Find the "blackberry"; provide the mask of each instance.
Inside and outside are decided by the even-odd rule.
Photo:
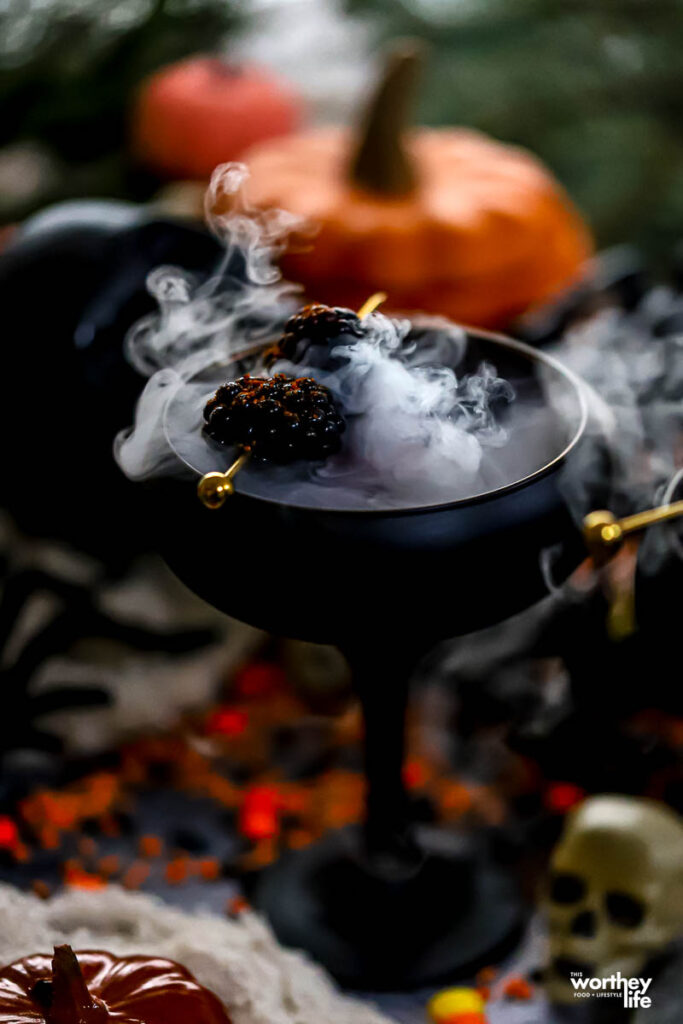
[[[258,461],[286,464],[299,459],[324,459],[340,450],[345,423],[329,390],[309,377],[291,378],[282,373],[267,379],[256,378],[246,375],[219,388],[204,408],[205,433],[220,444],[240,447]]]
[[[278,342],[264,353],[264,362],[267,367],[271,366],[279,359],[286,359],[295,363],[305,363],[319,368],[332,369],[339,365],[339,359],[330,357],[330,349],[341,343],[344,336],[359,338],[363,336],[363,327],[357,315],[350,309],[319,304],[308,304],[288,320],[283,334]]]

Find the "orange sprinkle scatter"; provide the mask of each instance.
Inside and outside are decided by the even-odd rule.
[[[407,761],[403,768],[403,779],[405,786],[409,789],[416,789],[421,787],[426,783],[428,776],[428,772],[426,766],[422,760],[418,759],[412,759]]]
[[[31,886],[32,891],[39,899],[47,900],[51,894],[51,889],[48,883],[40,879],[36,879],[32,881]]]
[[[103,772],[88,776],[62,790],[39,790],[22,801],[19,807],[20,816],[33,831],[40,847],[46,850],[56,850],[60,847],[62,833],[76,830],[85,819],[97,819],[110,810],[120,795],[122,782],[115,774]],[[93,854],[83,851],[83,855],[88,856]]]
[[[301,849],[311,844],[314,838],[311,832],[306,829],[299,828],[290,830],[287,834],[287,845],[292,849]]]
[[[235,917],[250,909],[250,905],[246,899],[242,896],[234,896],[228,902],[226,908],[226,912],[228,916]]]
[[[450,820],[460,817],[470,810],[473,802],[471,790],[464,784],[456,780],[444,779],[440,785],[438,794],[440,807],[446,820]]]
[[[97,863],[97,869],[100,874],[106,878],[109,878],[119,873],[121,867],[119,857],[114,854],[110,854],[101,858]]]
[[[258,841],[250,852],[243,858],[242,863],[244,870],[249,871],[254,871],[265,867],[276,859],[278,855],[278,851],[276,843],[273,838],[265,838]]]
[[[488,966],[481,969],[476,976],[476,981],[478,985],[489,985],[493,983],[498,975],[498,970],[492,966]]]
[[[11,849],[15,846],[19,839],[19,835],[18,828],[14,820],[8,816],[0,815],[0,848],[5,849]]]
[[[491,990],[490,986],[477,983],[476,988],[477,991],[481,997],[485,1002],[489,1001],[491,997]]]
[[[279,830],[277,792],[269,786],[255,786],[248,790],[245,794],[238,822],[238,828],[241,834],[254,841],[272,838],[277,835]]]
[[[235,678],[235,688],[241,696],[251,698],[263,697],[283,689],[286,685],[286,676],[282,668],[276,664],[264,662],[255,662],[242,669]]]
[[[87,872],[77,866],[69,869],[64,869],[64,882],[67,887],[72,888],[90,891],[95,891],[104,889],[107,885],[106,881],[98,875]]]
[[[185,857],[176,857],[167,863],[164,874],[167,883],[171,885],[179,885],[185,883],[189,876],[189,859]]]
[[[587,794],[584,790],[572,783],[553,783],[546,790],[544,796],[544,802],[547,809],[552,812],[558,814],[564,814],[584,800]]]
[[[30,860],[31,854],[27,845],[20,841],[18,841],[12,849],[12,855],[15,861],[19,863],[26,863]]]
[[[533,989],[529,982],[524,978],[520,976],[512,976],[506,982],[504,986],[503,993],[507,998],[522,1001],[527,1001],[531,999],[533,995]]]
[[[121,882],[124,888],[131,890],[136,890],[140,888],[148,878],[151,872],[151,868],[148,864],[142,861],[135,861],[127,870],[122,877]]]
[[[109,814],[104,814],[99,820],[100,829],[104,835],[110,838],[116,838],[120,836],[120,826],[114,817]]]
[[[57,829],[50,825],[46,825],[39,830],[38,837],[39,845],[45,850],[54,850],[59,848],[60,844],[60,835]]]
[[[77,844],[79,853],[81,856],[87,859],[95,856],[97,852],[97,843],[90,837],[84,836],[79,839]]]
[[[487,1024],[487,1018],[483,1013],[475,1012],[463,1012],[443,1019],[442,1024]]]
[[[221,871],[221,865],[219,859],[210,857],[202,859],[198,862],[199,876],[206,881],[215,881],[220,877]]]
[[[233,738],[242,735],[246,730],[248,723],[248,716],[246,712],[234,708],[224,707],[216,710],[209,716],[206,722],[206,732],[213,735],[221,735],[227,738]]]
[[[147,859],[154,859],[160,857],[163,851],[163,841],[160,837],[150,834],[141,837],[138,846],[140,856]]]

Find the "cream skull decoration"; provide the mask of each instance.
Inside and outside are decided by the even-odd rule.
[[[675,812],[652,800],[618,796],[600,796],[586,800],[568,817],[562,836],[551,858],[551,872],[545,903],[548,922],[551,961],[547,984],[549,997],[557,1001],[574,1000],[574,990],[570,982],[571,972],[580,972],[583,977],[606,978],[619,972],[625,977],[641,977],[647,961],[663,950],[683,929],[683,821]]]

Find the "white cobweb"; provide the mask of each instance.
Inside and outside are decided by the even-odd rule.
[[[281,948],[266,924],[249,910],[234,920],[207,914],[190,914],[170,907],[150,896],[126,892],[113,886],[99,893],[69,892],[45,902],[7,886],[0,886],[0,963],[4,965],[31,953],[51,951],[53,945],[67,942],[75,949],[105,949],[116,954],[154,954],[179,962],[222,1000],[234,1024],[391,1024],[390,1020],[367,1004],[341,994],[325,972],[300,953]]]

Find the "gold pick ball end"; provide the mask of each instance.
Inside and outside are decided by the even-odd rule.
[[[224,473],[216,471],[205,474],[200,481],[197,490],[198,496],[203,505],[210,509],[219,509],[228,497],[234,493],[234,486],[231,479]]]
[[[611,512],[602,510],[592,512],[585,517],[583,527],[584,538],[587,546],[592,554],[601,553],[605,554],[618,546],[622,539],[623,533],[622,529],[616,518]]]

